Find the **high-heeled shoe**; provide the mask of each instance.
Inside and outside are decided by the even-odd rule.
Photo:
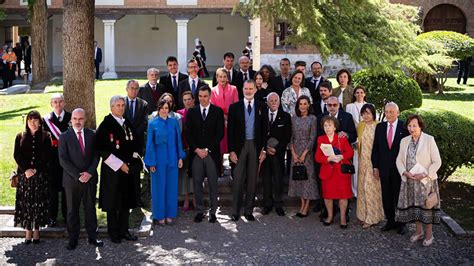
[[[423,246],[427,247],[433,244],[434,240],[434,237],[432,235],[431,239],[424,239],[423,242]]]
[[[424,235],[422,231],[420,234],[415,234],[410,237],[410,242],[413,243],[414,243],[422,239]]]
[[[347,229],[348,228],[348,224],[340,224],[340,228],[343,229]]]
[[[323,225],[325,226],[329,226],[333,223],[333,219],[332,219],[328,222],[325,220],[323,220]]]

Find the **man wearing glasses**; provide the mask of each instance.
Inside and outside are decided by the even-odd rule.
[[[178,86],[178,98],[176,101],[177,109],[181,109],[184,108],[183,101],[183,93],[186,91],[191,91],[194,96],[196,106],[199,105],[199,100],[197,96],[197,93],[200,87],[208,84],[201,80],[198,76],[198,69],[199,71],[198,62],[194,59],[192,59],[187,62],[187,66],[188,78],[181,81]]]

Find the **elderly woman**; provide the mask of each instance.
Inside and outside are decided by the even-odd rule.
[[[166,99],[162,99],[158,104],[158,114],[157,118],[150,122],[148,127],[146,151],[144,163],[150,168],[151,174],[152,210],[153,219],[158,221],[158,225],[162,226],[166,224],[170,225],[174,224],[173,220],[177,215],[178,179],[178,168],[182,168],[185,155],[182,146],[181,136],[178,121],[174,118],[169,117],[171,106]]]
[[[21,174],[16,192],[15,211],[14,221],[15,225],[19,225],[26,230],[25,240],[25,244],[35,243],[36,244],[40,242],[40,237],[39,228],[46,225],[48,221],[48,201],[49,197],[48,190],[47,166],[51,151],[51,138],[50,134],[42,129],[42,120],[40,114],[36,111],[30,111],[26,118],[26,124],[25,131],[17,134],[15,139],[14,158],[18,166],[17,173]]]
[[[440,202],[437,172],[442,163],[438,148],[433,137],[423,132],[425,125],[420,115],[411,115],[407,118],[406,125],[410,135],[401,140],[399,153],[396,162],[397,167],[402,179],[395,220],[398,222],[406,223],[415,221],[416,225],[416,233],[410,237],[410,242],[414,243],[423,238],[423,232],[422,223],[425,224],[425,234],[423,242],[423,246],[430,246],[434,240],[432,229],[432,223],[438,224],[440,221]]]
[[[352,78],[350,72],[346,69],[341,69],[336,75],[336,79],[339,84],[339,86],[333,89],[332,92],[332,96],[334,96],[338,97],[339,101],[342,105],[343,109],[345,109],[347,105],[353,101],[354,90],[351,86],[351,84]]]
[[[183,162],[183,168],[179,169],[179,173],[178,184],[179,182],[178,191],[179,195],[184,195],[183,211],[185,212],[189,210],[189,194],[193,194],[193,181],[192,177],[188,173],[188,163],[186,158]],[[185,91],[182,96],[184,108],[177,111],[177,113],[181,115],[182,119],[181,118],[182,124],[186,125],[186,117],[189,109],[194,107],[195,102],[194,97],[191,91]],[[182,127],[182,140],[183,148],[187,153],[188,147],[188,141],[186,137],[187,136],[186,131],[186,127]],[[193,202],[194,204],[194,197]]]
[[[211,97],[210,99],[211,103],[219,107],[223,110],[225,123],[224,137],[221,142],[220,146],[220,150],[221,154],[228,153],[227,142],[227,119],[229,106],[239,100],[238,96],[238,92],[235,86],[234,86],[229,83],[228,74],[227,70],[224,68],[220,68],[216,70],[217,85],[211,89]]]
[[[362,116],[362,120],[357,127],[357,131],[359,146],[358,150],[359,154],[358,180],[357,191],[357,218],[363,223],[362,227],[366,229],[378,223],[384,219],[384,215],[382,203],[381,188],[380,179],[374,177],[373,172],[373,167],[371,159],[372,150],[377,122],[375,119],[376,113],[374,105],[370,104],[364,104],[360,110]]]
[[[311,94],[308,88],[304,87],[304,82],[305,80],[303,72],[296,70],[290,78],[291,85],[282,92],[281,102],[283,110],[291,115],[292,117],[296,115],[295,111],[296,103],[299,98],[304,95],[308,97],[310,105],[312,102]]]
[[[339,137],[336,132],[338,127],[338,120],[334,117],[330,116],[326,116],[321,120],[321,125],[324,129],[325,135],[319,136],[317,141],[318,145],[315,157],[316,162],[320,164],[320,176],[322,183],[322,194],[328,214],[327,218],[322,222],[326,226],[332,225],[333,219],[333,200],[338,199],[339,203],[340,213],[345,214],[348,204],[348,199],[352,198],[351,183],[351,175],[343,173],[341,169],[343,164],[350,164],[350,160],[353,156],[354,152],[346,137]],[[333,150],[333,154],[325,154],[322,149],[322,144],[330,144]],[[346,215],[340,215],[340,227],[343,229],[347,229]]]
[[[292,136],[290,142],[290,146],[292,157],[290,176],[293,177],[293,167],[296,165],[304,165],[308,178],[305,180],[294,180],[290,177],[288,195],[292,197],[300,197],[300,209],[296,216],[302,218],[308,216],[308,212],[310,200],[319,199],[317,181],[315,177],[313,158],[316,135],[316,117],[310,113],[311,108],[310,99],[308,96],[303,95],[295,103],[296,106],[295,115],[292,119]]]

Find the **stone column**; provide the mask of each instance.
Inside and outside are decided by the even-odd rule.
[[[116,19],[107,19],[103,20],[104,26],[104,41],[103,54],[104,72],[101,79],[117,79],[117,74],[115,71],[115,36],[114,38],[115,25]]]
[[[189,20],[189,19],[180,18],[175,20],[177,24],[177,57],[179,64],[179,71],[185,73],[186,73],[187,69],[186,70],[187,54],[187,27]]]

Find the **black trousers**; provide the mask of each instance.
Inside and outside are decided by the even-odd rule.
[[[88,234],[88,238],[94,241],[97,237],[97,220],[95,204],[96,198],[97,184],[89,182],[87,183],[82,183],[78,181],[74,181],[64,187],[66,193],[67,207],[67,226],[70,242],[73,242],[77,243],[80,231],[80,217],[79,213],[81,200],[82,201],[84,209],[85,227]]]
[[[118,238],[128,233],[129,225],[129,215],[130,211],[127,207],[127,209],[123,209],[111,211],[107,211],[107,225],[108,233],[111,238]]]
[[[95,62],[95,70],[96,68],[95,79],[99,80],[97,79],[99,79],[99,74],[100,62],[96,62],[95,60],[94,64]]]
[[[388,176],[381,176],[382,199],[385,216],[387,220],[387,224],[391,225],[395,225],[395,210],[397,206],[398,202],[399,195],[401,183],[401,178],[398,173],[397,169],[393,169]]]
[[[461,81],[462,78],[464,85],[465,83],[466,85],[469,74],[470,66],[470,61],[468,60],[461,60],[458,67],[458,74],[457,81],[458,85]]]
[[[278,208],[283,206],[282,194],[283,182],[283,174],[281,166],[284,162],[283,155],[276,154],[274,155],[268,155],[262,164],[261,174],[263,181],[263,198],[265,207],[273,207]]]

